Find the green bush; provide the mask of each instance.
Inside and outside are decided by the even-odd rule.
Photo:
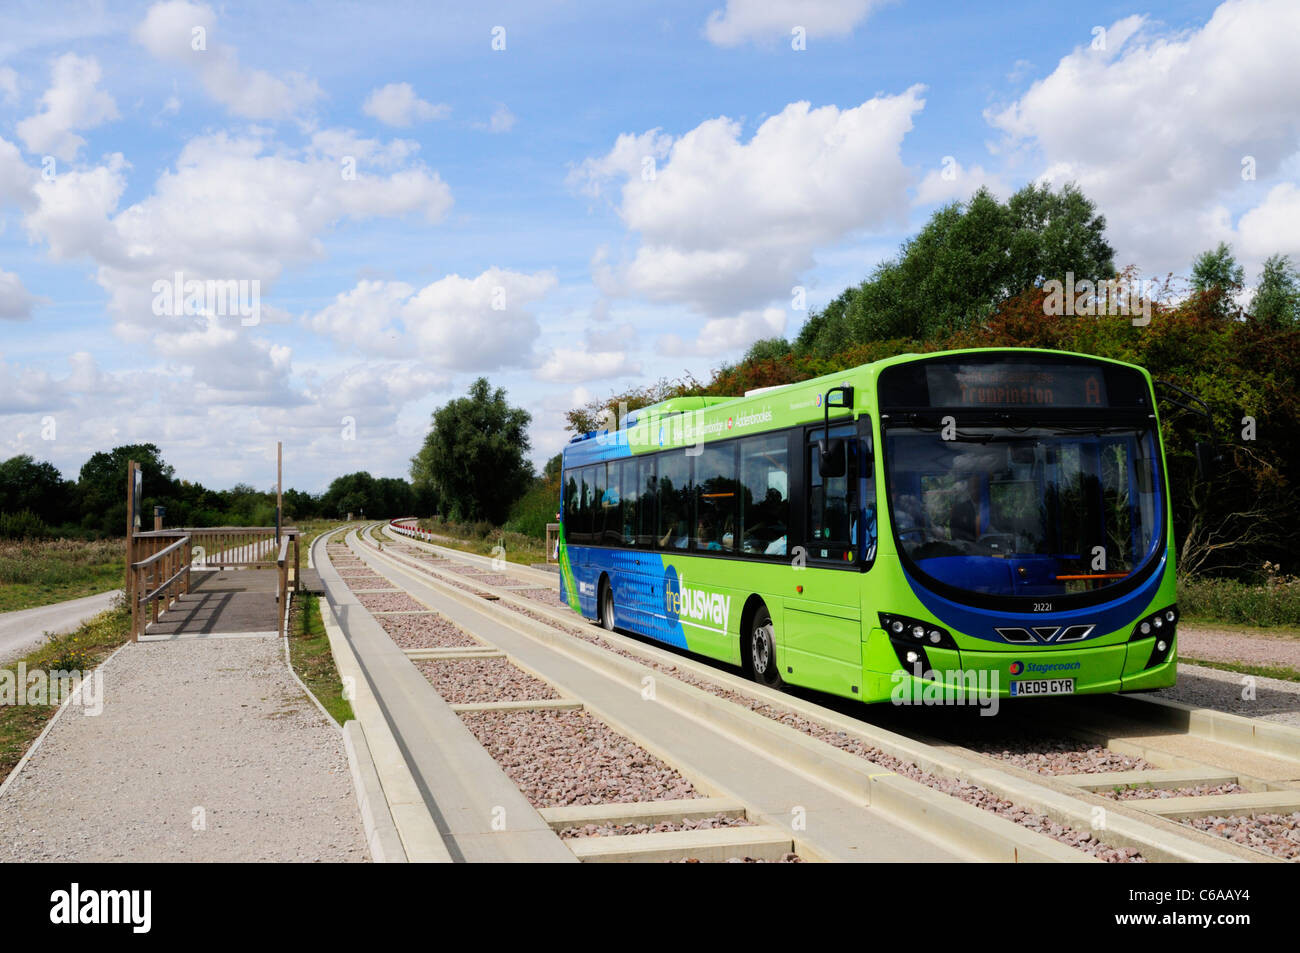
[[[29,510],[25,510],[15,513],[0,513],[0,538],[13,539],[40,539],[47,538],[51,535],[50,530],[45,522]]]
[[[1266,562],[1263,580],[1254,583],[1224,578],[1194,578],[1180,582],[1178,593],[1179,606],[1184,618],[1260,626],[1300,626],[1300,577],[1281,575],[1276,565]]]

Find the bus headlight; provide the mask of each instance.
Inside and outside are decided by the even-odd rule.
[[[1176,636],[1176,623],[1179,615],[1176,605],[1167,607],[1140,620],[1134,625],[1129,642],[1156,636],[1149,658],[1143,668],[1149,669],[1165,663],[1174,644]]]
[[[958,649],[955,641],[947,629],[933,622],[895,614],[880,612],[879,617],[881,626],[889,635],[896,648],[901,646],[924,645],[935,648]],[[898,657],[903,658],[901,650]]]

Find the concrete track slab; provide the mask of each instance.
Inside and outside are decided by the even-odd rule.
[[[428,584],[417,572],[386,562],[358,546],[355,550],[372,568],[403,586],[414,597],[502,650],[524,667],[552,682],[563,694],[581,699],[592,714],[683,771],[692,780],[708,777],[723,789],[701,792],[732,797],[756,808],[758,819],[781,827],[803,842],[812,843],[822,859],[849,861],[929,862],[966,861],[972,857],[950,842],[941,844],[920,829],[827,788],[808,777],[793,772],[674,709],[649,701],[569,656],[555,652],[534,639]],[[818,837],[817,830],[835,831],[835,838]]]

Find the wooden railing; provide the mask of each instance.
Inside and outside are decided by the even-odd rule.
[[[188,591],[191,565],[191,539],[189,535],[181,535],[171,543],[163,545],[163,537],[153,536],[140,542],[146,547],[154,550],[145,557],[130,564],[130,596],[132,611],[132,638],[136,643],[149,621],[157,622],[160,611],[170,608],[178,597]],[[149,607],[150,619],[145,620],[146,607]]]
[[[277,593],[278,635],[284,639],[287,623],[288,599],[288,573],[287,556],[291,541],[290,536],[282,536],[277,559],[278,574]],[[297,549],[297,540],[295,535],[292,541],[296,555]],[[298,583],[297,570],[295,566],[295,582]]]
[[[156,622],[160,612],[168,610],[179,596],[190,591],[190,569],[226,569],[231,568],[278,569],[277,605],[281,618],[278,628],[283,636],[289,565],[289,548],[292,547],[293,583],[294,590],[301,589],[300,552],[300,531],[292,527],[282,528],[279,548],[275,543],[275,527],[234,527],[233,526],[158,530],[134,533],[128,538],[127,575],[128,598],[132,603],[132,638],[137,641],[149,622]]]

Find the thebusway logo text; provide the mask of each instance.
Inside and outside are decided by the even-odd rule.
[[[980,717],[997,715],[1000,704],[1000,673],[995,670],[960,669],[937,671],[933,669],[923,670],[918,662],[911,673],[899,668],[892,675],[891,703],[897,705],[972,705],[980,707]]]
[[[692,620],[711,622],[720,629],[727,630],[732,596],[681,586],[680,588],[669,586],[666,590],[667,608],[669,615],[679,615]]]
[[[93,925],[130,924],[134,933],[148,933],[151,928],[151,890],[82,890],[77,882],[73,882],[69,890],[56,890],[51,895],[52,906],[50,916],[51,923],[59,925],[89,924]]]

